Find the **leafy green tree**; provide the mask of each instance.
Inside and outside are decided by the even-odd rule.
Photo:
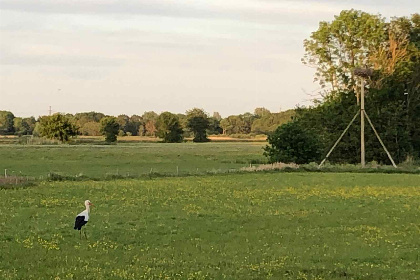
[[[253,121],[251,128],[251,132],[253,133],[262,134],[269,134],[273,132],[277,129],[277,127],[290,121],[291,121],[295,114],[295,110],[291,109],[292,110],[289,110],[277,113],[269,113],[271,114],[264,113],[263,116]]]
[[[179,119],[176,115],[169,112],[164,112],[159,115],[159,116],[156,122],[157,136],[163,139],[163,142],[170,143],[174,143],[181,142],[183,139],[183,131],[179,121]]]
[[[221,126],[223,130],[223,134],[228,134],[226,135],[235,134],[241,133],[242,128],[246,125],[242,118],[239,116],[235,115],[231,115],[226,118],[222,120],[221,119],[220,126]]]
[[[100,122],[101,126],[101,132],[105,137],[105,141],[109,143],[118,141],[117,140],[117,136],[119,132],[119,128],[120,126],[118,122],[117,123],[117,118],[111,116],[107,116],[107,117],[102,118]]]
[[[23,119],[20,117],[15,117],[13,121],[14,125],[14,131],[16,135],[22,135],[26,134],[26,131],[24,127],[23,126]]]
[[[129,119],[129,120],[126,126],[126,131],[127,135],[129,133],[133,136],[141,135],[140,134],[140,132],[143,125],[144,125],[142,117],[137,115],[132,115]]]
[[[242,122],[243,125],[239,128],[239,133],[243,134],[247,134],[251,133],[251,130],[252,124],[257,118],[255,115],[248,112],[245,113],[238,116],[241,118]]]
[[[318,161],[321,155],[321,147],[316,133],[311,130],[307,129],[297,121],[293,121],[278,127],[274,133],[268,137],[268,144],[264,149],[264,154],[268,159],[270,163],[279,162],[303,164]]]
[[[144,123],[144,127],[143,135],[151,136],[155,136],[156,134],[156,121],[158,117],[158,114],[153,111],[147,111],[149,112],[145,112],[142,116]]]
[[[34,117],[23,118],[19,117],[15,117],[14,120],[14,129],[15,135],[30,135],[32,134],[35,127],[36,121]]]
[[[23,118],[22,121],[22,125],[24,129],[24,131],[26,135],[30,135],[32,134],[35,127],[36,121],[34,117],[30,117],[26,118]]]
[[[209,127],[207,131],[209,135],[218,135],[223,133],[223,129],[220,126],[220,120],[216,119],[218,118],[211,117],[207,120],[209,120]]]
[[[187,128],[191,130],[194,135],[193,141],[196,142],[208,142],[209,140],[207,137],[207,132],[206,132],[209,127],[209,118],[207,114],[204,110],[196,108],[194,108],[186,112],[187,118]]]
[[[98,136],[102,135],[101,132],[101,124],[98,122],[91,121],[91,122],[84,123],[84,124],[80,129],[81,134],[87,136]]]
[[[259,107],[254,110],[254,115],[258,118],[266,117],[267,116],[271,115],[271,114],[270,110],[267,109],[263,107]]]
[[[4,135],[13,134],[14,132],[14,123],[13,121],[15,117],[11,112],[7,111],[0,111],[0,135]]]
[[[102,113],[91,111],[92,112],[88,112],[76,113],[73,117],[77,126],[81,128],[84,127],[85,124],[90,122],[94,122],[99,123],[102,118],[106,116]],[[70,117],[72,115],[70,114],[66,114]]]
[[[126,134],[130,119],[128,115],[122,114],[117,116],[117,121],[119,125],[119,135],[124,136]]]
[[[77,135],[77,128],[75,124],[68,119],[65,115],[58,113],[48,116],[43,116],[39,118],[39,123],[40,125],[39,130],[40,136],[45,137],[51,139],[56,139],[62,142],[67,142],[71,136]]]
[[[318,81],[323,88],[330,84],[332,92],[355,89],[356,81],[353,72],[355,67],[373,66],[370,60],[371,54],[377,50],[385,40],[386,35],[384,19],[377,15],[372,15],[361,11],[353,10],[344,10],[331,22],[320,22],[318,30],[312,33],[310,39],[304,41],[304,45],[306,53],[302,61],[306,64],[316,67],[317,71],[315,77],[315,81]]]

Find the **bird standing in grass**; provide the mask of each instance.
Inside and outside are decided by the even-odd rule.
[[[95,206],[89,201],[91,200],[86,200],[85,202],[86,210],[83,211],[76,216],[74,228],[76,231],[76,229],[79,230],[80,236],[80,240],[82,235],[81,231],[82,227],[88,222],[89,218],[90,210],[90,206]],[[86,231],[83,231],[84,233],[85,238],[87,239]]]

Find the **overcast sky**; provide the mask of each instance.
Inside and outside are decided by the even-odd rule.
[[[420,10],[420,2],[412,0],[388,1],[338,1],[328,0],[320,1],[298,0],[291,1],[271,0],[39,0],[0,0],[0,110],[9,110],[18,116],[37,116],[47,114],[50,105],[54,112],[74,113],[88,111],[97,111],[112,115],[125,114],[141,114],[145,111],[184,113],[194,107],[202,108],[211,114],[217,110],[223,117],[253,111],[255,107],[265,107],[275,112],[308,103],[308,93],[317,91],[319,85],[312,83],[314,70],[303,65],[300,60],[304,53],[302,41],[317,29],[319,21],[331,21],[341,10],[354,8],[388,17],[395,16],[407,16]]]

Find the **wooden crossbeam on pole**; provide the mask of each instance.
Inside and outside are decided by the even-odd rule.
[[[361,111],[360,109],[355,115],[351,121],[343,132],[333,146],[327,154],[326,156],[321,163],[320,162],[319,168],[323,165],[330,155],[335,148],[341,140],[342,138],[348,130],[355,120]]]
[[[366,112],[365,110],[364,113],[364,114],[366,117],[376,136],[381,144],[383,148],[387,154],[392,164],[396,169],[397,167],[392,157],[384,144],[376,130],[374,126]]]
[[[361,143],[361,165],[363,169],[365,166],[365,124],[364,119],[365,113],[364,115],[365,110],[364,85],[364,79],[362,76],[361,81],[361,137],[360,135]]]

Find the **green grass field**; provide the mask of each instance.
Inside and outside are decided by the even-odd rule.
[[[0,279],[7,279],[343,279],[420,279],[419,265],[420,259],[420,176],[403,174],[297,173],[251,173],[144,180],[121,180],[102,182],[42,182],[36,187],[13,189],[0,189]],[[89,240],[80,240],[77,232],[72,229],[75,215],[82,210],[84,199],[89,199],[98,206],[92,210],[90,222],[86,226]]]
[[[200,144],[190,143],[169,144],[159,143],[142,143],[109,145],[73,145],[30,146],[10,145],[0,145],[0,174],[4,173],[4,168],[8,170],[9,175],[40,176],[46,177],[50,172],[73,176],[82,174],[90,178],[104,178],[108,175],[113,175],[117,174],[138,176],[152,172],[162,174],[171,175],[202,174],[213,171],[225,171],[247,166],[251,163],[263,163],[267,159],[262,155],[265,142],[249,143],[241,142],[239,143],[204,143]]]

